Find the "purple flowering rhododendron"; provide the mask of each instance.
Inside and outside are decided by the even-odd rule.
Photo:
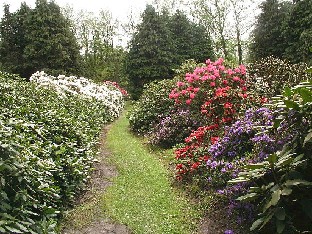
[[[289,111],[286,119],[281,123],[277,129],[273,127],[276,118],[281,110],[273,111],[267,108],[261,108],[257,109],[250,109],[245,112],[245,116],[231,125],[225,128],[224,135],[209,148],[210,158],[206,163],[209,174],[207,181],[209,185],[216,189],[216,193],[227,198],[229,202],[228,209],[229,215],[238,214],[240,222],[247,222],[253,219],[254,206],[249,203],[242,203],[236,200],[236,198],[247,191],[250,183],[239,183],[232,185],[227,185],[227,181],[237,176],[243,166],[250,163],[255,163],[263,161],[269,155],[278,151],[282,150],[284,145],[294,141],[302,129],[306,127],[307,123],[302,119],[299,126],[293,123],[298,122],[294,110]]]
[[[224,128],[224,135],[215,142],[208,150],[211,157],[207,162],[207,168],[210,173],[210,184],[214,186],[220,186],[225,185],[228,180],[236,176],[239,172],[239,168],[247,162],[254,159],[249,155],[252,153],[254,146],[259,143],[257,137],[261,137],[261,140],[271,142],[271,138],[265,138],[266,135],[261,132],[265,132],[266,128],[273,125],[273,113],[267,108],[261,108],[257,110],[250,109],[245,112],[245,116],[231,125]]]

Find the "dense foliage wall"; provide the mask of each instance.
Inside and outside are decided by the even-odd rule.
[[[256,26],[252,34],[252,42],[250,48],[250,55],[252,62],[268,56],[274,56],[282,59],[286,59],[293,63],[303,62],[307,63],[311,63],[312,53],[309,51],[312,46],[311,34],[312,26],[311,20],[312,14],[312,2],[309,0],[303,0],[291,2],[287,1],[271,0],[267,0],[262,2],[260,6],[261,12],[257,19]]]
[[[233,68],[226,66],[222,57],[216,61],[207,60],[205,64],[185,64],[184,69],[180,69],[181,73],[186,72],[172,80],[167,80],[146,86],[142,96],[129,114],[131,129],[148,137],[150,143],[165,147],[173,147],[176,179],[190,191],[209,200],[209,213],[222,206],[228,213],[227,221],[232,220],[254,233],[284,233],[311,232],[311,208],[312,204],[311,189],[312,184],[311,161],[312,139],[311,135],[312,123],[311,112],[312,92],[311,71],[305,63],[293,64],[273,57],[269,57],[247,67],[243,65]],[[246,229],[242,230],[228,222],[228,226],[224,233],[246,233]],[[210,208],[211,202],[216,202],[218,206]]]
[[[27,82],[16,76],[0,72],[0,133],[0,225],[0,233],[55,233],[57,220],[73,201],[75,197],[84,187],[88,179],[97,151],[96,145],[99,133],[103,125],[118,116],[123,106],[122,94],[115,87],[108,85],[98,86],[86,79],[62,76],[58,77],[49,76],[42,72],[34,74],[31,78],[31,82]]]

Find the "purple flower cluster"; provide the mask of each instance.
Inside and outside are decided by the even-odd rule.
[[[158,145],[165,147],[170,147],[178,143],[182,143],[187,136],[194,130],[203,124],[196,120],[199,119],[191,114],[189,110],[178,109],[173,111],[168,115],[164,116],[160,116],[160,121],[157,123],[149,134],[149,139],[151,144]]]
[[[303,117],[299,122],[300,115],[292,110],[288,112],[287,117],[280,124],[278,128],[273,127],[276,118],[282,110],[277,110],[274,112],[266,108],[261,108],[256,110],[252,109],[247,110],[244,117],[234,123],[230,126],[225,128],[223,137],[210,147],[209,152],[211,157],[207,162],[207,168],[210,172],[208,180],[209,184],[213,186],[218,194],[227,198],[229,202],[228,211],[229,215],[237,214],[240,222],[249,222],[254,218],[255,212],[255,207],[250,203],[242,203],[234,199],[246,192],[251,185],[250,183],[241,183],[233,185],[226,185],[227,181],[235,177],[244,165],[263,161],[267,156],[282,149],[285,144],[289,144],[293,142],[304,128],[307,128],[308,122]]]
[[[305,127],[305,122],[301,120],[301,125],[299,126],[295,124],[298,120],[296,116],[296,112],[292,110],[287,113],[287,118],[282,121],[277,129],[273,129],[269,130],[264,128],[264,129],[256,134],[251,140],[253,143],[253,154],[254,156],[253,161],[256,162],[263,161],[267,156],[280,150],[282,150],[283,146],[292,142],[300,132],[300,128],[301,129]],[[276,110],[276,116],[279,114],[277,113],[283,110]]]
[[[253,145],[253,137],[257,137],[256,133],[260,132],[265,131],[267,127],[273,125],[273,114],[269,109],[265,108],[261,108],[257,110],[250,109],[246,111],[244,118],[237,121],[231,126],[225,127],[225,131],[224,135],[221,140],[216,143],[210,147],[209,152],[213,158],[225,158],[231,161],[236,158],[240,156],[241,157],[247,153],[252,151]],[[261,140],[263,141],[266,140],[264,136],[259,136],[260,138],[254,141]]]
[[[223,233],[226,234],[233,234],[235,233],[231,230],[227,230]]]
[[[273,112],[266,108],[261,108],[256,110],[252,109],[247,110],[244,117],[231,125],[232,126],[225,127],[224,136],[209,148],[209,153],[211,157],[207,162],[207,168],[209,171],[210,178],[208,178],[209,184],[213,186],[224,186],[228,180],[236,176],[240,170],[241,167],[247,163],[252,161],[252,157],[250,156],[253,151],[255,144],[268,144],[273,145],[273,141],[266,133],[267,128],[273,126]]]
[[[297,121],[293,112],[289,112],[287,120],[283,121],[277,129],[273,129],[274,120],[280,110],[277,110],[276,113],[267,108],[261,108],[259,109],[250,109],[245,112],[245,116],[239,120],[235,122],[230,126],[225,127],[224,135],[214,144],[208,150],[211,157],[207,162],[207,168],[209,172],[209,177],[208,179],[209,185],[217,187],[225,185],[227,181],[237,176],[241,167],[249,163],[254,163],[262,161],[270,154],[282,149],[285,144],[292,141],[298,133],[299,131],[298,127],[294,127],[293,123]]]

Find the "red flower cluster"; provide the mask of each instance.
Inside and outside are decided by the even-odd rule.
[[[218,125],[217,124],[213,125],[200,127],[195,131],[192,132],[189,137],[185,139],[186,144],[184,147],[180,148],[175,151],[176,160],[180,162],[176,165],[176,169],[177,179],[181,180],[183,176],[193,172],[197,171],[202,168],[205,168],[206,163],[210,157],[209,155],[199,151],[199,149],[204,149],[208,146],[205,140],[210,133],[215,131],[213,130],[218,130]],[[218,137],[211,137],[211,141],[217,142]]]
[[[248,97],[247,90],[245,83],[246,68],[243,64],[234,69],[226,68],[223,64],[223,59],[221,58],[214,63],[207,59],[205,67],[196,68],[193,73],[186,73],[185,82],[181,81],[177,82],[177,88],[173,89],[169,96],[170,98],[175,99],[175,104],[182,104],[184,103],[189,106],[195,101],[195,105],[201,104],[201,113],[205,115],[209,119],[211,119],[211,123],[221,123],[220,122],[228,123],[233,120],[233,116],[240,108],[241,103]]]
[[[105,81],[103,82],[107,85],[110,85],[116,88],[121,92],[124,97],[127,97],[128,95],[128,93],[125,89],[121,88],[117,82],[109,81]]]

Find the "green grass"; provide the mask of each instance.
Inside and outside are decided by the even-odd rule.
[[[112,153],[110,159],[113,164],[117,166],[118,176],[115,178],[113,186],[109,187],[107,192],[104,197],[103,204],[106,214],[110,216],[117,221],[127,225],[131,229],[133,233],[142,234],[150,233],[157,234],[173,234],[196,233],[196,220],[198,220],[199,214],[181,193],[172,188],[168,171],[157,153],[150,152],[142,143],[141,139],[134,136],[128,131],[128,121],[124,115],[114,123],[107,136],[107,147]]]

